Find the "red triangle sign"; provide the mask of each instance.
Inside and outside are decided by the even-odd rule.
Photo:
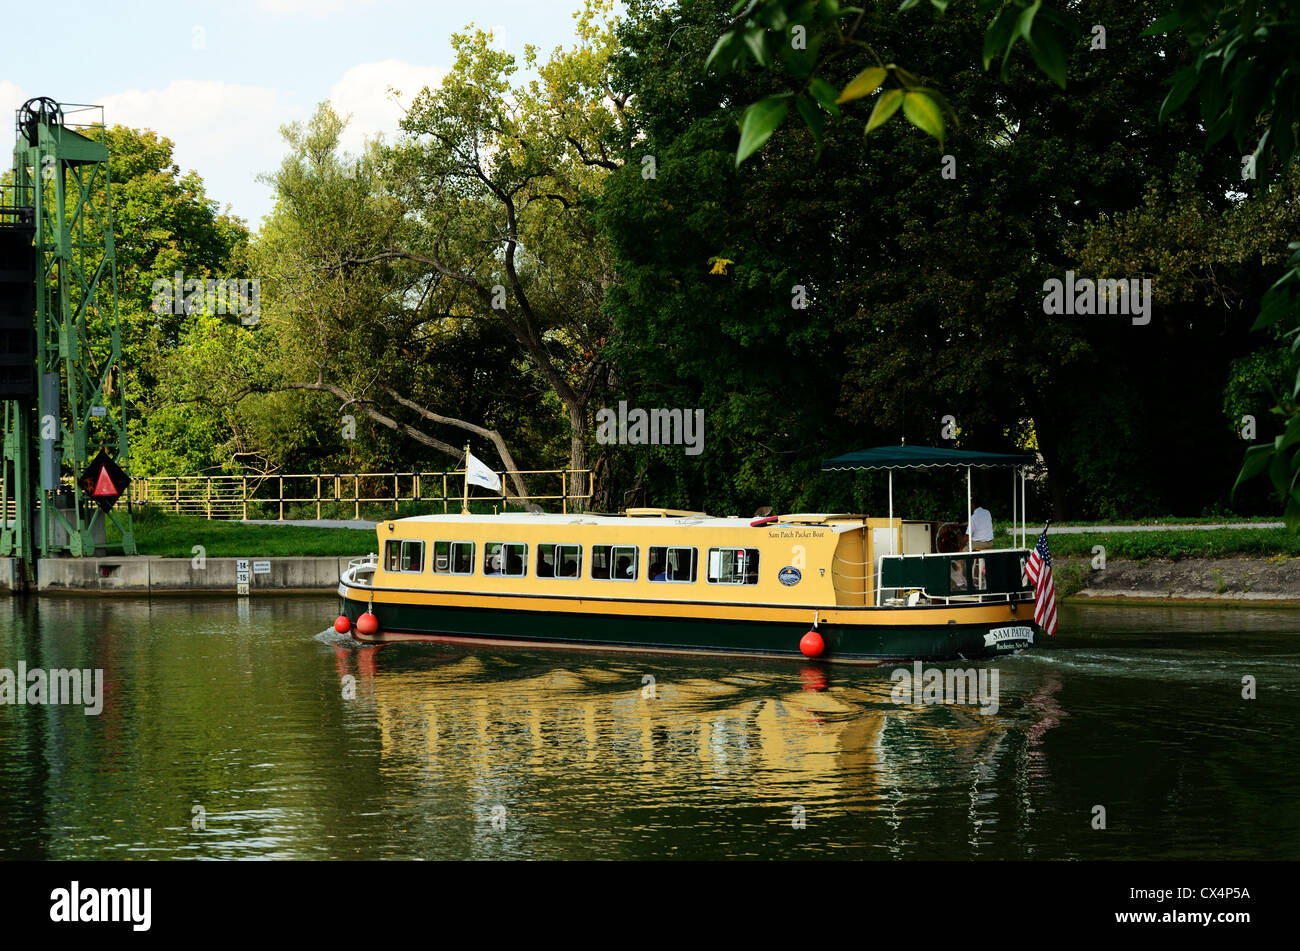
[[[94,499],[109,498],[114,499],[118,497],[120,493],[111,478],[106,467],[101,467],[93,490],[90,494]]]

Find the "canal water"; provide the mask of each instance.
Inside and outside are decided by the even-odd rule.
[[[1223,859],[1300,858],[1300,611],[1263,608],[1062,606],[1061,636],[1028,653],[970,666],[998,673],[998,706],[894,703],[894,666],[866,671],[799,663],[400,645],[363,649],[328,629],[337,608],[334,598],[182,599],[29,598],[0,601],[0,669],[102,669],[101,712],[87,716],[84,705],[0,705],[0,859],[298,858],[397,859]],[[1254,678],[1255,699],[1243,699],[1243,678]]]

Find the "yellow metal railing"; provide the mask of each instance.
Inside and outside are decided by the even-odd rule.
[[[362,504],[391,504],[396,512],[403,503],[441,503],[444,512],[459,512],[463,494],[464,469],[418,472],[132,477],[132,501],[153,504],[177,514],[195,515],[211,519],[249,519],[251,506],[255,516],[285,520],[285,506],[315,507],[315,518],[322,518],[324,506],[352,505],[354,518],[360,518]],[[589,501],[594,493],[590,469],[519,470],[530,487],[529,503],[559,502],[564,513],[570,504]],[[526,502],[511,493],[508,472],[497,472],[503,487],[501,495],[484,495],[481,488],[471,487],[471,502],[495,501],[504,511],[510,504],[522,509]],[[574,475],[586,475],[586,492],[573,493]]]

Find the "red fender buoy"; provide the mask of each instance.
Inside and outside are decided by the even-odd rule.
[[[351,630],[351,622],[347,615],[341,614],[335,621],[333,626],[337,633],[342,634],[348,634]]]
[[[378,632],[379,628],[379,624],[376,616],[372,613],[368,611],[358,618],[356,625],[357,632],[365,636],[372,636]]]
[[[801,640],[799,645],[802,653],[809,658],[815,658],[821,655],[825,648],[824,640],[817,631],[814,629],[808,631]]]

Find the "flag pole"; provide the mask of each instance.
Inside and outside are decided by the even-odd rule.
[[[461,515],[465,515],[469,514],[468,503],[468,475],[470,447],[467,443],[465,447],[464,466],[464,478],[463,485],[464,489],[462,509]]]

